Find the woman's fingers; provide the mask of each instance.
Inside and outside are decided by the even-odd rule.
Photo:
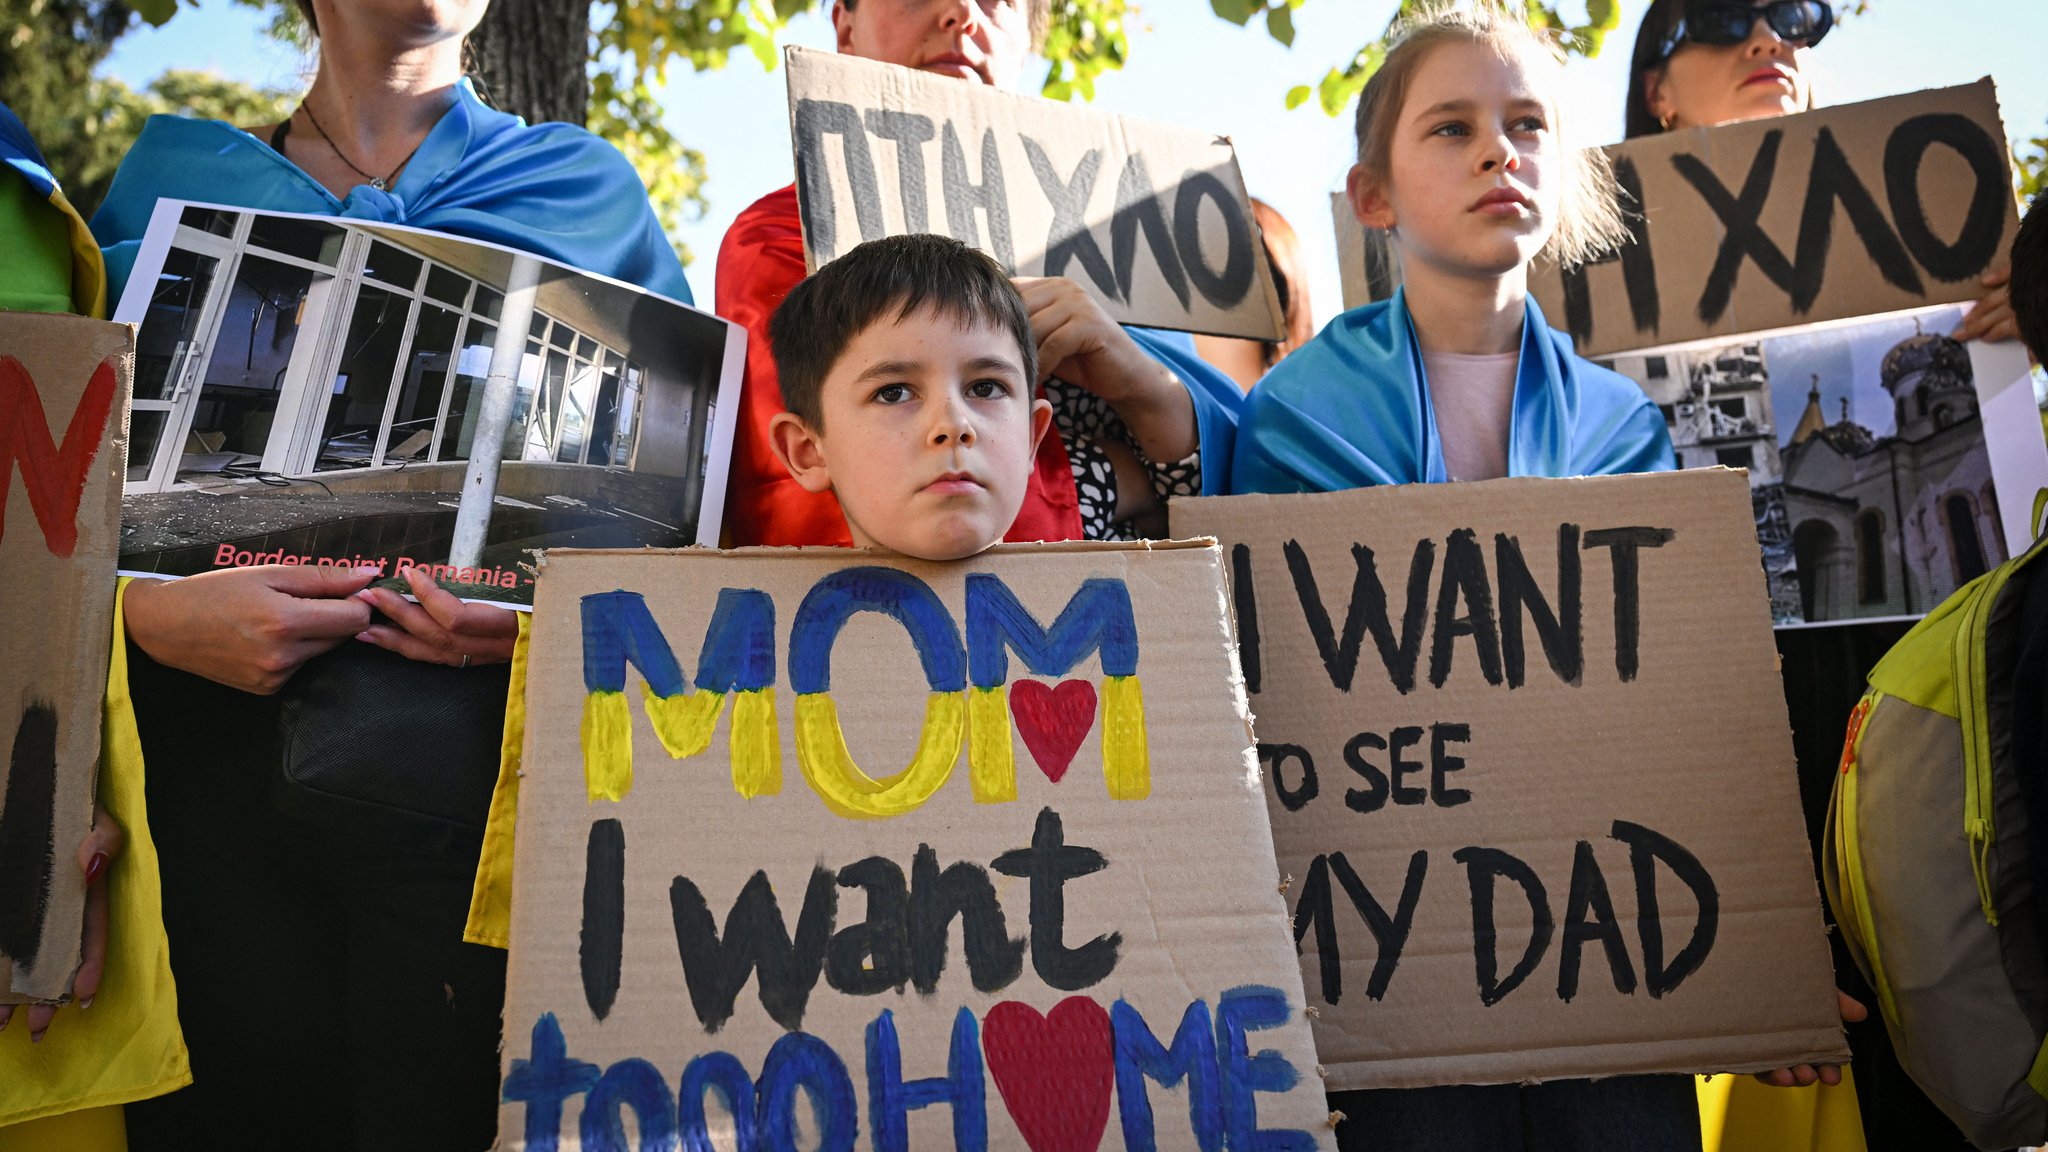
[[[517,635],[517,617],[511,610],[485,605],[466,604],[414,570],[408,570],[405,578],[420,600],[417,604],[388,589],[368,589],[359,596],[392,621],[362,629],[357,638],[414,660],[458,666],[509,662]]]
[[[111,883],[108,877],[112,861],[119,856],[125,844],[125,832],[103,807],[96,806],[94,825],[80,846],[77,863],[86,876],[88,890],[81,964],[74,978],[72,994],[82,1009],[89,1008],[98,991],[105,970],[109,937]]]

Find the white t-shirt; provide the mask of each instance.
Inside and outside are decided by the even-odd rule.
[[[1424,351],[1422,355],[1447,474],[1452,481],[1493,479],[1508,475],[1508,443],[1519,352],[1479,355]]]

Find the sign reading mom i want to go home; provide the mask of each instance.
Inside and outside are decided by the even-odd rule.
[[[519,804],[501,1139],[513,1148],[735,1147],[742,1152],[911,1148],[1312,1152],[1332,1143],[1226,619],[1220,554],[1212,545],[1006,547],[957,564],[931,564],[840,549],[550,553],[538,583],[527,685],[527,739]]]

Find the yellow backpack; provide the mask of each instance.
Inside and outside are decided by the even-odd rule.
[[[2048,1138],[2048,946],[2035,897],[2036,869],[2028,857],[2027,812],[2010,735],[2015,707],[2013,676],[2021,645],[2020,613],[2028,580],[2048,577],[2048,565],[2035,565],[2048,542],[2044,541],[1960,589],[1898,642],[1869,675],[1869,689],[1852,714],[1830,808],[1823,863],[1824,885],[1849,950],[1871,985],[1903,1068],[1972,1142],[1987,1150],[2039,1144]]]

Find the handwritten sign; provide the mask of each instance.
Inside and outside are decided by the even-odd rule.
[[[1390,297],[1402,281],[1399,258],[1389,232],[1378,229],[1366,229],[1358,220],[1348,196],[1342,192],[1331,193],[1331,211],[1339,258],[1341,295],[1344,308],[1348,310]]]
[[[1550,322],[1573,335],[1581,354],[1590,355],[1977,299],[1980,275],[2003,264],[2018,222],[2007,149],[1993,84],[1988,78],[1970,85],[1925,91],[1802,114],[1640,138],[1606,148],[1627,199],[1641,206],[1632,223],[1633,241],[1605,260],[1560,275],[1552,265],[1531,279]]]
[[[623,1147],[623,1118],[686,1148],[791,1149],[854,1149],[1330,1149],[1332,1143],[1225,616],[1220,553],[1212,546],[1006,548],[951,566],[825,550],[551,553],[538,583],[516,857],[501,1142],[513,1147]]]
[[[78,962],[86,891],[73,855],[90,826],[110,647],[125,449],[125,418],[134,346],[133,328],[69,315],[0,312],[0,568],[7,585],[0,597],[0,775],[0,1003],[55,999],[66,994]]]
[[[1173,531],[1216,535],[1227,549],[1240,647],[1296,939],[1330,1087],[1347,1089],[1520,1081],[1644,1072],[1747,1071],[1846,1056],[1796,785],[1794,761],[1742,475],[1715,470],[1597,480],[1517,480],[1175,502]]]
[[[1265,340],[1281,339],[1283,320],[1232,143],[1227,137],[1152,124],[857,58],[792,48],[787,50],[792,134],[807,265],[814,270],[860,242],[902,233],[943,232],[989,253],[1018,276],[1071,276],[1119,322]]]

